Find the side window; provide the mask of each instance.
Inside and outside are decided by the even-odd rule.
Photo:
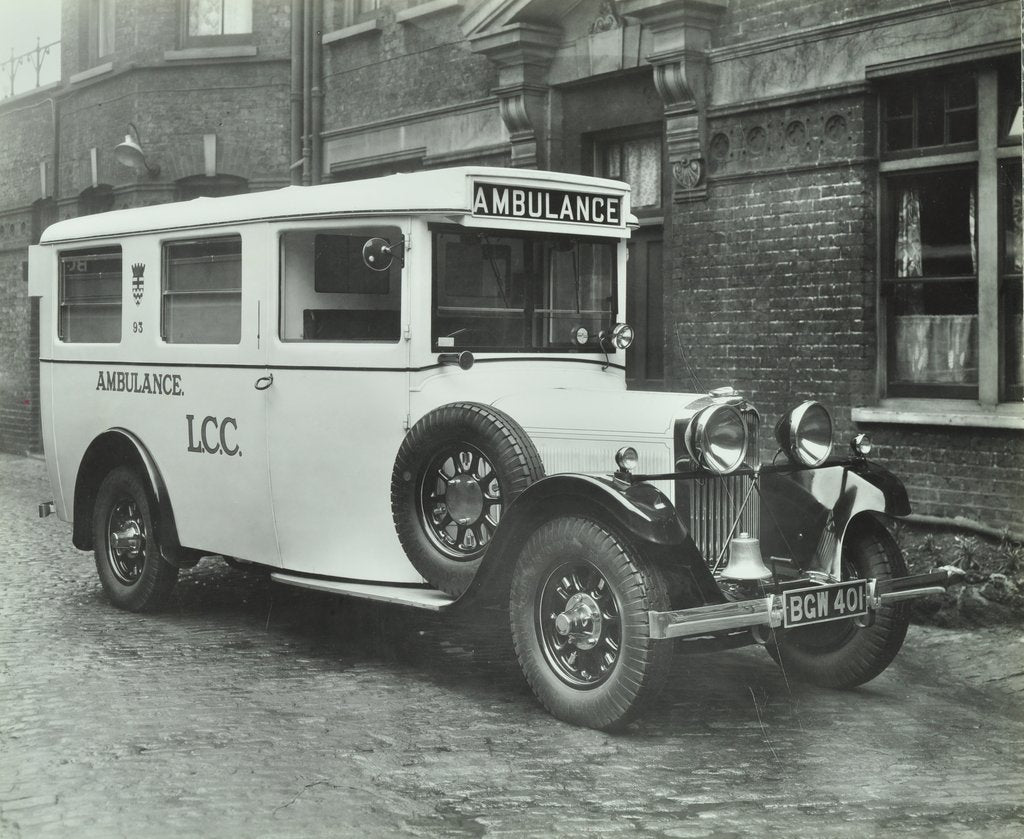
[[[120,246],[60,253],[59,302],[58,334],[61,341],[69,343],[118,343],[121,338],[122,280],[122,258]]]
[[[216,238],[165,243],[163,248],[162,337],[168,343],[220,344],[239,344],[241,334],[241,237],[236,235]]]
[[[339,230],[293,231],[281,236],[281,312],[280,333],[282,340],[303,341],[341,341],[396,342],[400,339],[401,260],[397,257],[387,271],[369,269],[362,260],[362,247],[369,238],[380,237],[396,244],[402,237],[398,227]]]

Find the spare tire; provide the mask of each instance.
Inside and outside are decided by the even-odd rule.
[[[445,405],[428,412],[410,430],[400,448],[393,470],[391,489],[392,512],[398,536],[413,566],[431,585],[455,596],[462,594],[470,584],[496,528],[509,504],[528,486],[545,475],[537,449],[521,426],[505,413],[486,404],[466,402]]]

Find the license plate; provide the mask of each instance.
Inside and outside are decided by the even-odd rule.
[[[782,625],[786,628],[809,625],[865,615],[867,611],[867,592],[865,579],[842,583],[787,591],[783,593],[784,620]]]

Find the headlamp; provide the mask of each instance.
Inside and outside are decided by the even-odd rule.
[[[832,422],[827,410],[818,402],[809,400],[798,405],[781,418],[775,427],[775,435],[780,447],[793,463],[807,467],[816,467],[825,462],[832,452]]]
[[[684,444],[689,454],[699,467],[721,475],[731,474],[742,465],[747,446],[747,427],[739,410],[733,406],[720,404],[706,407],[693,416],[684,433]]]
[[[859,433],[852,438],[850,444],[851,449],[854,455],[860,457],[866,457],[873,450],[873,445],[868,435],[864,433]]]
[[[639,466],[639,456],[637,450],[631,446],[621,447],[616,453],[615,459],[618,469],[623,472],[633,472]]]
[[[618,323],[613,327],[612,334],[612,340],[616,348],[623,351],[632,345],[635,335],[633,328],[629,325],[625,323]]]

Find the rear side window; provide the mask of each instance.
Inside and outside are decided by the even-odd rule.
[[[162,338],[169,343],[216,344],[239,344],[241,331],[241,237],[235,236],[165,243],[163,250],[163,281]]]
[[[60,253],[60,306],[58,334],[61,341],[69,343],[119,343],[121,336],[122,281],[122,250],[117,246]]]

